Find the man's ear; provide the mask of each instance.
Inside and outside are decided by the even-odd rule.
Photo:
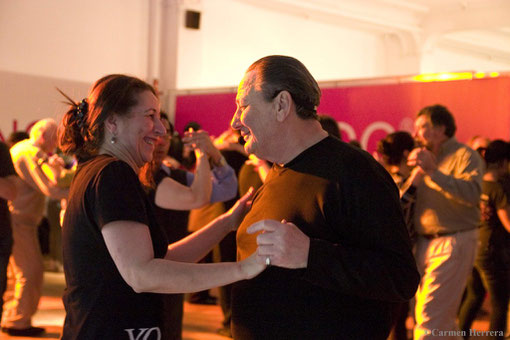
[[[276,114],[276,118],[278,122],[283,122],[288,116],[289,115],[292,104],[293,103],[292,98],[289,92],[284,90],[279,93],[275,99],[274,104],[275,104]]]
[[[41,145],[45,144],[48,139],[49,141],[49,134],[48,130],[46,130],[42,132],[39,137],[39,142]]]

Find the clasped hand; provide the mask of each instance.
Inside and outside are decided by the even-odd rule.
[[[437,163],[435,155],[431,151],[424,148],[414,148],[410,153],[408,157],[407,164],[410,166],[417,166],[421,168],[426,173],[430,175],[437,169]]]
[[[203,130],[199,130],[197,131],[188,131],[184,133],[183,142],[187,145],[192,147],[192,149],[197,150],[197,149],[204,153],[215,162],[219,161],[221,157],[221,153],[216,148],[213,144],[211,138],[207,132]]]
[[[310,238],[303,233],[297,226],[285,220],[279,221],[268,219],[259,221],[251,225],[246,231],[250,234],[261,232],[257,236],[258,253],[259,261],[265,261],[269,257],[271,265],[294,269],[307,267],[310,244]]]

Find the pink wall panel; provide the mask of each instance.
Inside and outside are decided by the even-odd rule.
[[[199,123],[203,129],[208,131],[212,135],[217,136],[227,129],[236,108],[235,99],[236,93],[226,93],[222,94],[209,94],[187,95],[177,97],[176,108],[175,127],[178,132],[182,133],[185,126],[189,121],[195,121]]]
[[[395,84],[324,88],[321,103],[318,109],[319,113],[329,114],[339,121],[342,128],[344,140],[357,139],[370,151],[374,149],[376,142],[390,131],[402,129],[412,131],[414,115],[424,106],[440,103],[448,107],[456,119],[458,128],[457,135],[459,140],[466,141],[473,135],[478,134],[496,138],[510,139],[510,76],[494,78],[424,83],[415,82]],[[235,93],[221,93],[219,94],[178,95],[176,107],[176,128],[180,133],[188,121],[195,120],[213,135],[218,135],[227,128],[235,109]]]

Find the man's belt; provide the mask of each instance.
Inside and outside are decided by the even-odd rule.
[[[435,239],[441,237],[448,236],[458,233],[456,232],[439,232],[441,233],[427,234],[422,234],[421,236],[429,240]]]
[[[421,236],[429,240],[435,239],[440,237],[449,236],[459,233],[469,231],[474,229],[468,229],[466,230],[461,230],[450,232],[441,232],[430,234],[421,234]]]

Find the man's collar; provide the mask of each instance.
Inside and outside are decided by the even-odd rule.
[[[288,161],[284,163],[275,163],[282,167],[285,167],[299,159],[303,154],[323,141],[329,137],[329,136],[326,132],[326,135],[321,136],[317,136],[317,139],[311,141],[311,143],[307,145],[307,146],[303,148],[293,157]]]
[[[296,149],[295,147],[294,151],[295,152],[290,155],[289,159],[284,162],[274,162],[282,166],[286,166],[284,165],[288,164],[298,157],[304,152],[328,137],[329,136],[325,131],[321,129],[321,132],[319,132],[310,136],[306,141],[299,144],[296,144]]]

